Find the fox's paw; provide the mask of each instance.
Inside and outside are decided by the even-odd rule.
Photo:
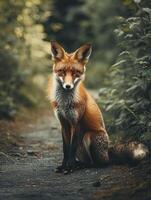
[[[65,170],[65,166],[61,165],[59,166],[55,169],[56,174],[57,173],[61,173]]]
[[[56,173],[62,173],[66,175],[67,174],[69,174],[73,172],[75,168],[75,165],[72,163],[73,164],[69,163],[65,164],[67,165],[62,165],[58,166],[55,170]]]
[[[63,164],[57,167],[55,170],[56,173],[61,173],[66,174],[64,175],[70,174],[76,170],[80,169],[85,168],[85,166],[82,162],[74,160],[69,160],[71,161],[66,162],[66,164]]]
[[[74,170],[72,169],[66,169],[63,171],[64,175],[65,175],[73,173]]]
[[[63,172],[65,175],[68,174],[72,173],[73,172],[77,169],[79,169],[80,165],[79,167],[79,162],[78,162],[75,160],[69,160],[66,164],[65,168]]]

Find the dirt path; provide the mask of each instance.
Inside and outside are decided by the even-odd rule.
[[[62,156],[61,151],[62,147],[61,136],[58,123],[53,117],[47,118],[42,121],[30,125],[33,130],[20,133],[19,147],[18,145],[6,153],[0,152],[0,200],[58,200],[62,199],[69,200],[125,200],[129,199],[134,200],[151,200],[151,162],[149,161],[145,162],[134,168],[130,168],[126,166],[112,166],[102,169],[85,169],[77,171],[70,175],[55,174],[54,170],[55,168],[61,160]]]

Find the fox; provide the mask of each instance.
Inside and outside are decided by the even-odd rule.
[[[126,148],[124,143],[115,147],[110,147],[110,140],[105,125],[102,113],[99,107],[96,102],[85,87],[84,82],[86,70],[86,66],[89,60],[92,50],[92,45],[88,43],[82,46],[72,53],[67,53],[64,49],[59,43],[55,41],[51,41],[51,55],[53,63],[52,70],[52,79],[49,80],[48,87],[48,94],[50,102],[55,114],[56,118],[59,120],[61,128],[63,145],[63,157],[62,164],[56,168],[56,172],[62,172],[67,174],[75,170],[79,165],[79,163],[83,163],[86,166],[106,166],[110,161],[110,157],[119,157],[120,154],[130,155],[130,158],[135,157],[136,161],[144,158],[148,152],[147,148],[142,144],[130,144],[126,146],[132,148]]]

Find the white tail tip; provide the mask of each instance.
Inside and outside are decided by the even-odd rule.
[[[134,159],[137,160],[141,160],[145,158],[145,156],[146,158],[149,153],[149,150],[148,149],[145,145],[141,144],[140,143],[136,149],[134,149],[133,154]]]

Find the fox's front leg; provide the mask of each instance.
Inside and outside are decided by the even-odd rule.
[[[71,125],[70,132],[70,138],[69,136],[70,140],[67,142],[69,142],[67,146],[67,157],[68,157],[66,165],[66,169],[69,170],[74,170],[76,167],[76,154],[78,143],[78,134],[77,129],[72,126]]]
[[[67,151],[68,153],[68,148],[69,148],[66,139],[65,141],[65,137],[63,135],[65,135],[65,133],[63,129],[62,130],[62,134],[63,146],[63,157],[62,164],[61,165],[57,167],[56,172],[63,172],[61,171],[65,170],[68,158],[68,154]]]
[[[77,140],[76,129],[71,126],[70,127],[66,126],[64,127],[66,128],[62,127],[62,131],[63,147],[63,158],[62,165],[57,168],[57,172],[61,172],[64,171],[64,172],[66,171],[67,173],[73,170],[76,166],[76,156],[77,144]]]
[[[68,159],[68,154],[69,144],[68,140],[69,134],[67,136],[68,131],[66,127],[65,129],[64,126],[62,126],[61,131],[62,135],[63,147],[63,157],[62,164],[56,168],[56,172],[61,172],[65,170],[66,168],[67,163]]]

